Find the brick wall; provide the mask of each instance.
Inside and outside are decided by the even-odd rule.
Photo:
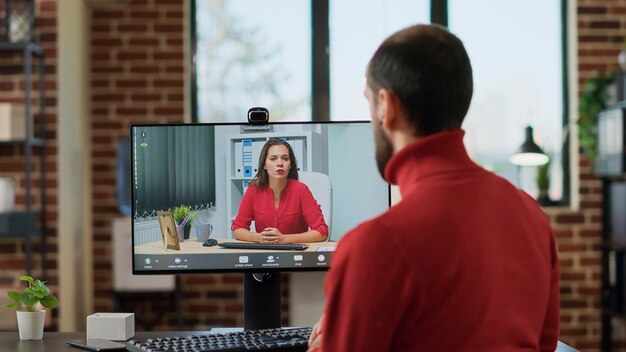
[[[48,222],[46,235],[47,245],[47,276],[48,286],[57,294],[58,279],[56,254],[57,250],[56,228],[57,224],[57,156],[56,129],[57,113],[56,100],[57,96],[56,71],[57,54],[56,21],[56,0],[35,0],[36,29],[35,40],[45,49],[45,61],[46,141],[45,145],[46,161],[46,195],[47,211],[45,215]],[[0,237],[0,303],[6,303],[5,290],[23,288],[18,276],[24,275],[26,258],[25,249],[26,240]],[[23,72],[23,62],[24,54],[20,53],[0,53],[0,102],[7,102],[24,105],[24,92],[25,82]],[[23,146],[2,145],[0,149],[0,177],[11,177],[17,182],[15,211],[24,211],[26,205],[24,150]],[[34,211],[40,209],[40,196],[39,178],[41,148],[35,147],[33,151],[31,199]],[[33,238],[33,254],[31,262],[32,275],[41,277],[40,238]],[[12,310],[1,308],[0,313],[0,329],[15,329],[15,314]],[[39,131],[38,87],[39,76],[35,73],[33,80],[31,103],[35,110],[35,131]],[[47,329],[55,330],[57,326],[58,309],[47,315]],[[33,72],[37,72],[37,66],[33,66]],[[37,59],[33,62],[38,63]]]
[[[128,123],[151,123],[184,122],[184,67],[183,46],[185,6],[183,0],[145,0],[133,1],[129,6],[109,7],[94,10],[92,18],[92,108],[93,158],[94,235],[95,311],[108,311],[112,310],[111,291],[111,218],[120,216],[116,208],[115,179],[115,149],[118,138],[129,134]],[[243,302],[242,276],[237,274],[225,275],[183,275],[179,278],[183,289],[184,323],[186,330],[206,326],[233,326],[242,325]],[[141,303],[132,308],[143,313],[159,309],[167,312],[156,324],[156,329],[172,329],[176,321],[174,306],[170,304]]]
[[[561,268],[561,339],[583,351],[600,351],[601,259],[601,217],[602,187],[601,182],[592,176],[591,164],[585,156],[581,154],[580,167],[580,189],[581,209],[577,212],[553,209],[548,211],[557,235]],[[617,67],[617,56],[622,48],[622,42],[626,33],[626,1],[590,0],[578,0],[576,22],[578,29],[578,59],[579,89],[585,80],[594,76],[603,71],[608,73]],[[626,331],[623,320],[616,319],[615,344],[616,350],[625,350],[624,337]]]
[[[119,137],[128,135],[127,124],[134,122],[147,123],[182,122],[184,114],[183,28],[185,12],[182,0],[135,0],[128,5],[94,9],[92,25],[92,67],[91,72],[93,155],[93,191],[95,311],[108,311],[112,310],[111,289],[111,218],[118,216],[115,198],[115,143]],[[561,340],[586,351],[599,351],[600,329],[600,255],[601,183],[592,176],[589,162],[583,155],[580,161],[581,211],[551,208],[546,210],[554,226],[558,240],[561,266],[562,321]],[[626,28],[626,0],[578,0],[578,51],[580,83],[602,70],[613,70]],[[240,325],[242,321],[242,280],[240,275],[185,275],[180,277],[183,289],[185,328],[218,325]],[[46,50],[47,150],[48,221],[49,264],[48,279],[54,291],[58,281],[56,250],[56,10],[56,0],[37,0],[37,38]],[[24,245],[22,241],[0,238],[0,289],[17,285],[17,278],[24,270]],[[18,102],[23,95],[20,55],[1,55],[0,63],[0,101]],[[0,176],[12,176],[21,182],[18,191],[18,207],[24,204],[22,147],[0,146]],[[159,309],[167,312],[157,323],[157,328],[166,329],[175,327],[175,314],[171,305],[152,302],[133,307],[139,314]],[[616,335],[626,335],[623,321],[618,320]],[[54,310],[51,328],[55,329],[58,310]],[[39,267],[39,256],[34,256],[33,267]],[[3,321],[8,310],[0,310]],[[616,347],[626,346],[621,340]]]

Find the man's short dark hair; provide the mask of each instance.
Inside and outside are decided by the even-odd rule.
[[[472,69],[469,58],[461,41],[443,27],[436,25],[415,25],[395,33],[385,40],[376,51],[369,63],[367,73],[367,81],[376,99],[378,90],[384,88],[396,95],[409,119],[413,123],[415,136],[423,136],[460,127],[469,107],[473,91]]]

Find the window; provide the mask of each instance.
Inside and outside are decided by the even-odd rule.
[[[473,100],[464,127],[467,132],[465,142],[471,155],[478,163],[508,179],[534,196],[538,193],[535,180],[536,168],[516,167],[509,162],[509,158],[523,142],[525,126],[531,125],[535,132],[535,139],[552,157],[549,194],[553,200],[567,203],[568,175],[564,172],[567,161],[564,126],[568,115],[565,61],[564,1],[548,2],[537,0],[504,4],[496,0],[463,1],[459,0],[366,0],[362,1],[316,0],[229,0],[203,0],[193,3],[196,15],[194,34],[197,89],[192,101],[195,121],[242,121],[249,107],[261,105],[269,108],[271,120],[356,120],[369,119],[368,105],[362,95],[366,64],[376,48],[386,36],[411,24],[430,22],[430,17],[447,26],[464,42],[473,65],[475,84]]]
[[[563,147],[562,135],[564,110],[563,95],[563,61],[562,54],[561,11],[559,2],[535,0],[520,2],[503,2],[495,0],[466,1],[458,0],[448,0],[449,29],[462,39],[472,62],[474,77],[474,96],[463,128],[467,131],[465,143],[471,156],[483,166],[505,177],[534,196],[538,193],[535,180],[536,168],[515,166],[509,162],[509,158],[523,142],[525,126],[533,126],[535,140],[552,158],[550,173],[551,185],[548,193],[554,201],[563,197],[562,153]],[[494,139],[494,130],[498,137]]]
[[[331,120],[369,120],[370,116],[368,105],[363,97],[364,79],[367,63],[378,46],[389,35],[405,27],[418,23],[429,23],[429,0],[395,0],[391,1],[383,0],[376,0],[360,1],[356,7],[355,2],[347,1],[331,1],[329,14],[330,40],[330,116]]]
[[[245,120],[248,109],[255,106],[264,106],[270,110],[272,120],[311,120],[311,18],[309,2],[288,0],[204,0],[195,2],[195,76],[197,89],[194,107],[196,121],[238,121]]]

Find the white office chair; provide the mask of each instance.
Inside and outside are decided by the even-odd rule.
[[[323,213],[324,219],[329,229],[329,234],[331,233],[332,215],[332,188],[329,176],[319,172],[315,172],[299,171],[299,181],[307,185],[311,191],[314,197],[320,205]]]

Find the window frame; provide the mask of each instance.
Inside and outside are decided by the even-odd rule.
[[[311,48],[312,61],[311,74],[311,113],[312,121],[317,122],[330,121],[330,61],[328,48],[330,44],[329,19],[330,0],[311,0],[312,31]],[[562,123],[564,137],[562,148],[563,191],[561,200],[555,200],[551,206],[569,206],[571,202],[570,148],[571,130],[569,121],[570,111],[570,94],[568,60],[569,48],[568,37],[569,25],[568,0],[560,0],[561,18],[561,65],[562,87],[562,106],[563,110]],[[192,122],[198,123],[197,71],[195,61],[197,45],[196,28],[196,0],[190,0],[190,75],[190,97]],[[430,17],[431,23],[448,27],[448,0],[430,0]]]

